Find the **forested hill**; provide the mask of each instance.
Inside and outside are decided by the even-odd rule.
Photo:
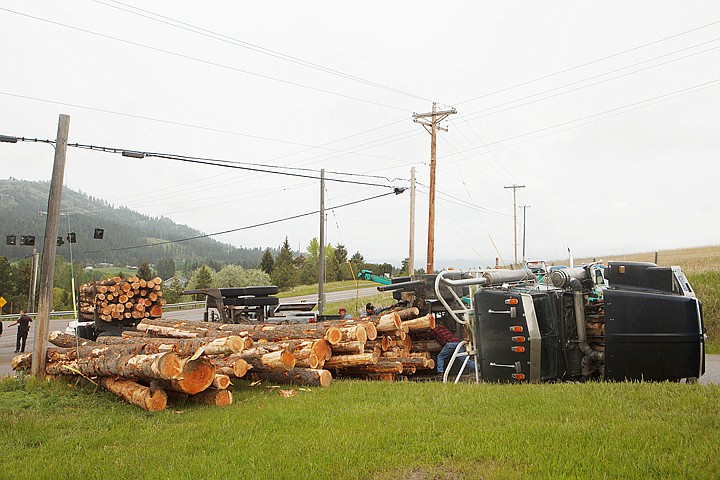
[[[263,248],[239,248],[207,238],[150,246],[158,243],[198,236],[203,233],[184,225],[178,225],[166,217],[154,218],[136,212],[124,207],[116,208],[105,201],[65,188],[63,192],[61,211],[70,215],[61,217],[58,236],[66,236],[69,231],[76,232],[77,243],[73,244],[73,260],[94,263],[104,262],[119,265],[137,265],[143,261],[154,263],[163,258],[173,258],[178,267],[185,261],[203,263],[236,264],[248,268],[255,268],[260,262]],[[42,250],[46,218],[41,212],[47,210],[49,182],[36,182],[11,179],[0,179],[0,255],[12,260],[28,256],[32,251],[32,247],[20,245],[20,236],[33,234],[36,238],[35,249]],[[67,241],[55,251],[69,261],[69,245]],[[103,240],[93,239],[95,228],[105,229]],[[6,235],[16,235],[17,246],[6,245]]]

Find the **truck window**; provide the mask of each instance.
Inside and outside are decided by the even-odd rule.
[[[558,331],[558,323],[557,318],[551,297],[547,295],[538,295],[533,297],[533,303],[541,335],[541,377],[544,379],[553,379],[558,377],[558,368],[561,352],[560,337]]]

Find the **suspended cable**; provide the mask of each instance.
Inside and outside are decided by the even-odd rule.
[[[406,109],[348,95],[290,81],[254,72],[188,55],[168,50],[139,43],[86,29],[65,24],[0,7],[0,11],[4,11],[13,14],[73,30],[131,45],[156,52],[162,53],[176,57],[241,73],[305,89],[374,105],[402,111],[407,111]]]
[[[112,249],[80,252],[77,255],[83,254],[100,253],[111,251],[120,251],[145,248],[182,242],[221,235],[279,223],[304,217],[318,214],[321,210],[317,210],[269,221],[208,234],[204,234],[181,239],[164,241],[151,244],[130,246]],[[397,195],[403,191],[393,191],[354,201],[331,207],[335,209],[341,208],[373,200],[391,195]]]

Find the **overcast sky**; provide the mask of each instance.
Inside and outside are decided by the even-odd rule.
[[[327,171],[326,189],[327,241],[362,253],[367,260],[398,265],[408,255],[409,193],[387,196],[336,209],[332,207],[388,193],[393,186],[408,187],[411,166],[417,168],[416,267],[426,266],[430,136],[411,116],[430,111],[434,100],[440,110],[457,109],[444,123],[437,142],[437,180],[436,267],[491,265],[498,256],[507,263],[513,260],[512,184],[520,185],[517,205],[527,205],[527,257],[561,259],[570,245],[578,257],[720,244],[718,213],[720,78],[720,3],[715,1],[381,2],[226,2],[77,0],[73,2],[5,0],[0,7],[0,43],[4,48],[0,82],[0,134],[55,139],[59,113],[71,115],[69,142],[226,161],[233,165],[300,174],[291,176],[152,158],[138,159],[74,148],[67,150],[66,186],[152,216],[165,216],[209,234],[317,211],[320,199],[319,168]],[[318,214],[214,237],[244,247],[279,246],[287,235],[292,247],[304,249],[319,232]],[[1,178],[50,180],[53,148],[34,143],[0,144]],[[522,209],[518,216],[519,256],[522,248]]]

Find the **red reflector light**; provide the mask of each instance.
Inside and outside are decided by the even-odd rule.
[[[516,298],[510,298],[505,300],[505,304],[510,305],[517,305],[518,303],[518,299]]]
[[[512,373],[512,378],[518,380],[525,380],[525,374],[523,373],[514,373],[513,375]]]
[[[524,353],[525,351],[525,347],[523,346],[514,346],[510,348],[513,352],[520,353]]]
[[[514,342],[523,343],[526,341],[526,337],[522,336],[516,336],[512,337],[512,339]]]
[[[515,333],[519,333],[523,332],[523,327],[521,326],[511,326],[510,329],[511,332]]]

